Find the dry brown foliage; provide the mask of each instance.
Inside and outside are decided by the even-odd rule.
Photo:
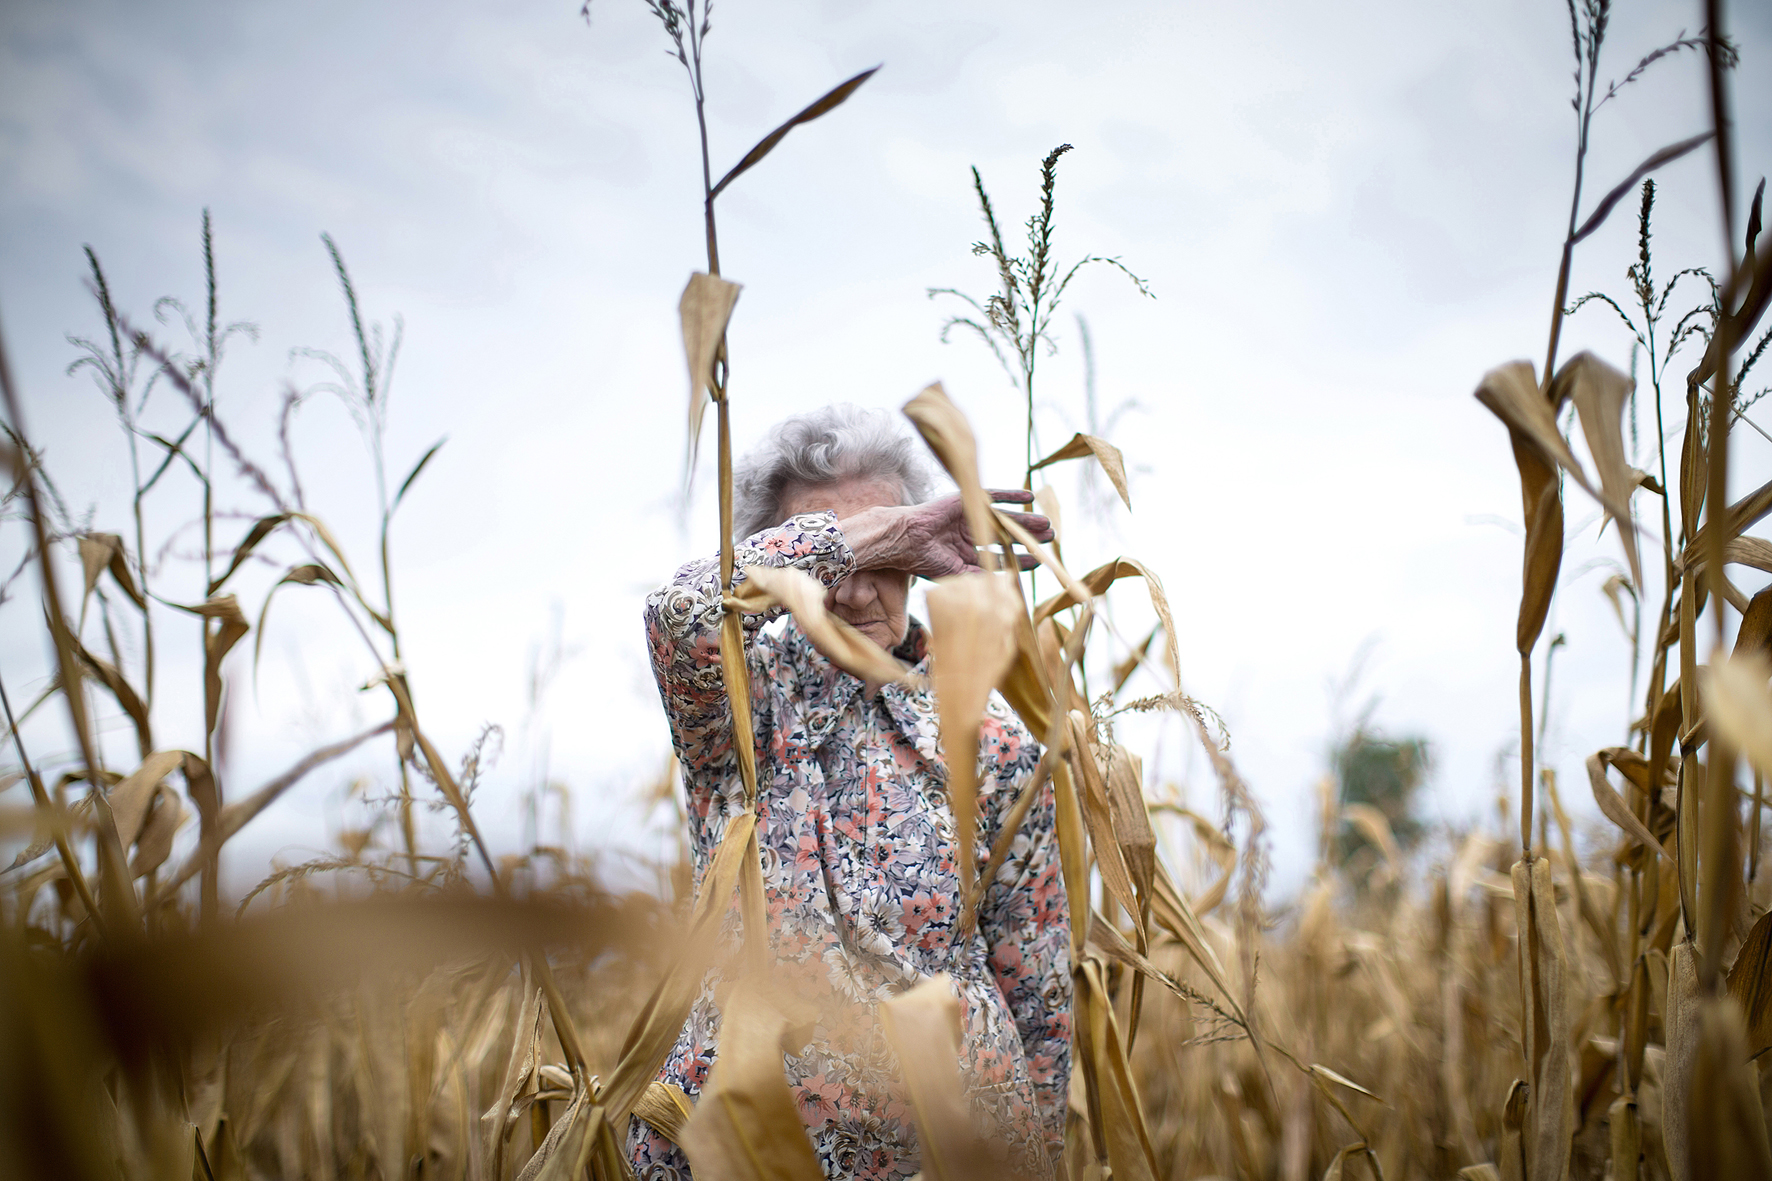
[[[1663,508],[1666,590],[1635,744],[1594,753],[1589,784],[1615,843],[1581,858],[1553,775],[1533,758],[1532,662],[1561,565],[1565,478],[1616,518],[1633,600],[1646,594],[1633,497],[1673,492],[1625,464],[1620,420],[1630,381],[1591,353],[1555,365],[1572,251],[1647,170],[1711,141],[1728,192],[1727,49],[1715,3],[1705,34],[1662,50],[1702,49],[1710,60],[1718,130],[1660,151],[1582,221],[1579,173],[1543,372],[1520,360],[1487,374],[1476,394],[1506,425],[1521,478],[1526,534],[1519,627],[1522,772],[1519,833],[1465,832],[1431,866],[1404,857],[1378,809],[1354,806],[1343,816],[1381,855],[1379,871],[1356,883],[1326,858],[1288,916],[1265,913],[1263,819],[1219,736],[1178,675],[1186,640],[1150,567],[1123,557],[1081,576],[997,512],[980,486],[974,427],[937,385],[904,408],[961,491],[984,568],[931,594],[941,724],[955,750],[973,741],[985,694],[999,689],[1047,750],[1020,808],[1051,780],[1072,920],[1076,1055],[1065,1166],[1071,1178],[1691,1178],[1772,1174],[1766,1127],[1772,1088],[1772,886],[1759,871],[1761,784],[1772,769],[1772,588],[1747,597],[1721,574],[1727,565],[1767,570],[1767,543],[1744,533],[1772,509],[1772,484],[1729,506],[1721,495],[1737,381],[1724,380],[1772,297],[1772,243],[1757,246],[1758,202],[1720,293],[1704,362],[1690,377],[1677,536]],[[583,863],[556,851],[495,860],[472,814],[479,751],[452,767],[425,730],[401,656],[389,570],[388,521],[435,447],[381,505],[381,593],[361,580],[293,477],[283,489],[234,446],[212,409],[220,341],[212,307],[201,364],[180,364],[116,312],[93,259],[111,344],[90,352],[128,427],[130,372],[144,358],[193,408],[185,439],[153,441],[198,474],[204,490],[205,597],[182,608],[202,626],[204,751],[162,750],[152,737],[154,603],[138,506],[159,475],[137,478],[137,536],[61,530],[0,352],[10,438],[0,456],[39,574],[58,677],[34,708],[64,708],[79,747],[53,784],[28,757],[10,698],[5,718],[27,804],[0,813],[11,836],[31,835],[0,897],[0,1173],[78,1178],[623,1178],[626,1118],[636,1112],[683,1143],[702,1178],[817,1177],[778,1063],[809,1015],[802,999],[773,993],[762,961],[763,885],[752,811],[735,818],[693,898],[611,897]],[[229,579],[275,538],[298,557],[277,583],[329,592],[376,659],[388,720],[324,747],[253,793],[226,792],[214,773],[223,656],[251,631],[264,632],[269,591],[252,624]],[[342,856],[280,871],[229,916],[219,906],[217,859],[226,842],[292,783],[361,744],[390,736],[400,778],[398,847],[346,837]],[[1162,633],[1114,654],[1116,692],[1141,667],[1161,690],[1127,708],[1172,708],[1202,745],[1236,826],[1227,832],[1172,802],[1147,800],[1138,756],[1111,738],[1112,694],[1091,700],[1078,673],[1104,594],[1126,577],[1143,581]],[[860,88],[866,73],[834,89],[763,139],[717,186],[703,169],[709,272],[692,277],[682,301],[692,444],[706,403],[717,409],[723,578],[732,586],[729,318],[739,289],[718,276],[714,198],[801,123],[824,115]],[[928,1177],[976,1177],[994,1159],[960,1118],[952,996],[935,980],[885,1007],[918,1115]],[[719,1064],[699,1102],[652,1083],[733,908],[750,952],[731,994]],[[737,609],[780,602],[858,675],[890,680],[905,670],[822,610],[819,595],[787,574],[752,578],[728,604],[724,672],[741,731],[750,724]],[[230,552],[213,545],[212,477],[181,444],[200,428],[271,505]],[[359,371],[335,364],[377,447],[393,350],[364,328],[343,262],[329,239],[361,348]],[[1607,4],[1585,0],[1574,15],[1581,153],[1595,107]],[[136,611],[149,657],[139,674],[90,650],[94,596],[108,637],[115,594]],[[107,693],[134,725],[140,761],[127,775],[103,770],[88,695]],[[689,71],[698,111],[705,8],[650,0]],[[1035,463],[1029,430],[1028,473],[1065,460],[1098,463],[1129,506],[1123,458],[1109,442],[1083,435]],[[454,848],[426,850],[410,812],[432,794],[453,820]],[[1015,575],[1017,546],[1062,588],[1043,603]],[[1597,474],[1590,479],[1558,419],[1571,403]],[[964,832],[975,825],[975,783],[956,775],[953,801]],[[78,553],[84,588],[58,586],[55,547]],[[174,837],[195,811],[197,845],[174,867]],[[1054,152],[1043,169],[1043,242],[1050,244]],[[1731,651],[1723,648],[1725,604],[1743,613]],[[350,877],[364,888],[323,890],[324,875]]]

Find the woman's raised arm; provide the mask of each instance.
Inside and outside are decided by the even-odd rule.
[[[684,564],[667,584],[647,596],[644,618],[652,665],[671,728],[673,743],[690,786],[710,788],[737,770],[731,744],[731,711],[721,677],[719,631],[724,614],[717,555]],[[735,582],[742,582],[750,566],[795,566],[830,586],[843,579],[855,560],[833,513],[822,512],[799,515],[743,540],[735,548]],[[781,613],[779,608],[743,617],[747,651],[756,629]]]

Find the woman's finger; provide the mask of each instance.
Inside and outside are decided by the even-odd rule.
[[[1037,539],[1043,541],[1049,540],[1054,536],[1050,521],[1046,516],[1035,514],[1008,512],[1003,515],[1014,521]]]
[[[1028,504],[1033,502],[1033,493],[1024,489],[986,489],[993,503],[1011,503]]]
[[[1017,553],[1017,557],[1020,569],[1025,572],[1037,568],[1040,564],[1039,559],[1032,555],[1024,553]]]

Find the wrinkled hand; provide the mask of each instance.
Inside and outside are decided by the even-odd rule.
[[[929,579],[979,571],[977,544],[968,525],[960,496],[955,494],[918,505],[871,508],[841,521],[857,560],[858,569],[896,569]],[[1049,519],[1039,514],[1013,512],[1006,514],[1038,541],[1049,542],[1054,536]],[[1018,489],[985,489],[993,503],[1031,504],[1032,493]],[[1039,563],[1031,554],[1016,554],[1021,569],[1031,569]]]

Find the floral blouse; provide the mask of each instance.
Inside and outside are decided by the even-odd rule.
[[[744,617],[757,751],[759,833],[774,969],[786,981],[836,998],[801,1053],[784,1055],[786,1076],[827,1177],[904,1178],[920,1171],[920,1155],[912,1113],[874,1007],[937,973],[950,973],[962,1003],[964,1075],[976,1125],[1005,1155],[1005,1165],[1028,1177],[1050,1177],[1062,1145],[1071,1061],[1071,977],[1067,907],[1060,871],[1051,783],[1035,802],[1000,865],[988,864],[1005,815],[1037,766],[1040,748],[999,696],[992,695],[980,741],[978,865],[988,887],[973,931],[961,938],[955,832],[932,692],[891,683],[869,700],[861,681],[819,654],[791,617],[765,629],[777,611]],[[652,661],[684,774],[695,876],[699,883],[731,817],[744,809],[744,792],[732,746],[731,717],[720,674],[718,634],[722,613],[718,560],[688,563],[646,601],[645,620]],[[736,547],[736,567],[793,565],[832,587],[852,571],[855,561],[833,513],[812,513],[752,536]],[[696,1096],[717,1054],[720,1018],[713,970],[658,1078]],[[627,1144],[638,1181],[688,1181],[689,1167],[679,1148],[636,1117]],[[896,655],[927,674],[927,636],[914,619]]]

